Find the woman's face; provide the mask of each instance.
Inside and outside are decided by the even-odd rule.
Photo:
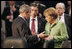
[[[45,17],[46,21],[50,23],[52,22],[53,18],[53,17],[49,15]]]

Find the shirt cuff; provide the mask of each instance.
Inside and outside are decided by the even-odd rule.
[[[39,35],[37,35],[38,39],[39,42],[40,40]]]

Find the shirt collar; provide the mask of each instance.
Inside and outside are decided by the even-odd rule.
[[[25,20],[26,19],[22,16],[20,15],[18,16]]]
[[[60,18],[64,17],[64,13],[60,16],[57,17],[62,17]]]
[[[55,21],[52,25],[51,23],[51,28],[57,24],[58,22],[58,20],[56,20],[56,23]]]
[[[30,16],[30,20],[32,20],[33,18]],[[37,16],[33,19],[38,20],[37,19]]]
[[[63,13],[61,17],[64,17],[64,13]]]

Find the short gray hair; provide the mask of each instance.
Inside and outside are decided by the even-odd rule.
[[[30,6],[26,4],[22,4],[24,5],[21,5],[19,11],[20,13],[27,12],[30,10]]]
[[[63,7],[64,8],[65,8],[65,4],[61,2],[59,3],[57,3],[56,6],[58,5],[62,5]]]

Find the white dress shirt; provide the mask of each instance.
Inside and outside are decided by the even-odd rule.
[[[37,34],[38,30],[38,21],[37,16],[33,19],[35,19],[34,24],[35,22],[35,31]],[[29,26],[31,31],[32,19],[32,17],[30,17],[30,24],[29,22],[30,25]]]
[[[9,21],[12,22],[13,20],[13,12],[10,8],[10,10],[11,16],[10,14],[11,18]]]
[[[60,20],[61,21],[65,23],[64,13],[63,12],[62,16],[58,16],[61,17]]]

